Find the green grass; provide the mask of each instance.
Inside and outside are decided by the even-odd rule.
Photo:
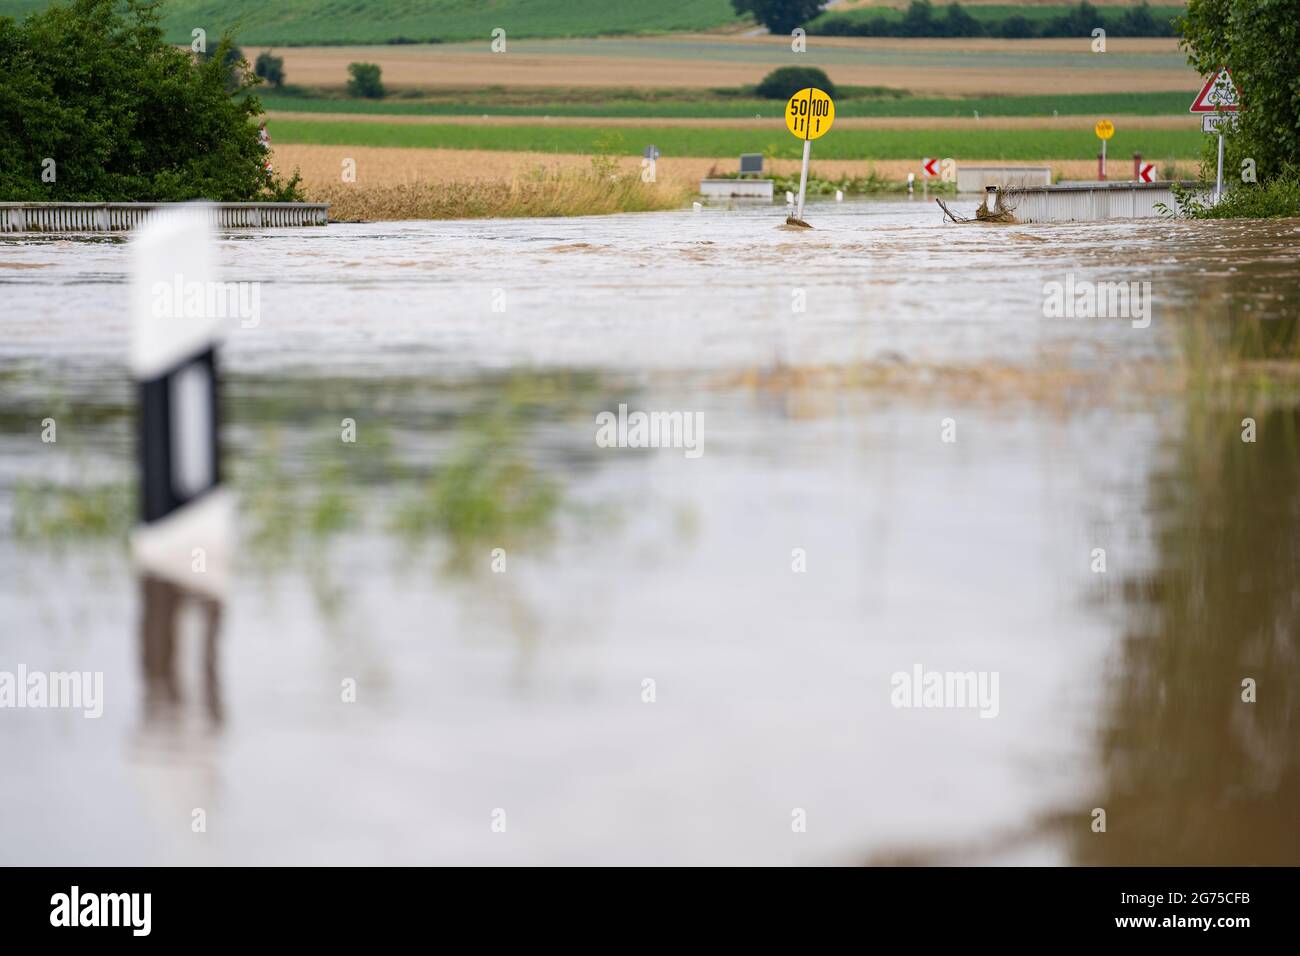
[[[1223,199],[1218,205],[1209,204],[1195,194],[1175,190],[1178,212],[1191,218],[1203,219],[1300,217],[1300,166],[1292,166],[1279,175],[1264,183],[1228,183]]]
[[[805,192],[812,196],[831,196],[840,191],[847,195],[866,195],[892,192],[896,193],[905,192],[909,186],[905,180],[888,178],[879,174],[873,167],[858,176],[843,174],[837,177],[823,174],[812,164],[809,171]],[[768,172],[765,177],[772,180],[774,194],[779,196],[786,192],[798,192],[801,176],[797,171],[786,174]],[[938,194],[956,194],[955,184],[936,181],[929,184],[930,192]],[[719,178],[732,179],[741,178],[739,173],[728,172],[714,175]]]
[[[613,137],[627,146],[617,151],[638,155],[645,144],[655,143],[665,156],[732,157],[744,152],[772,150],[773,156],[795,158],[801,154],[800,142],[785,132],[719,128],[645,126],[619,128],[613,131],[596,126],[514,126],[364,123],[319,120],[279,120],[273,132],[277,143],[584,153],[598,152]],[[1088,159],[1096,156],[1099,142],[1090,130],[984,130],[980,129],[888,130],[836,130],[814,144],[814,156],[823,159],[910,159],[926,155],[1012,160]],[[1198,157],[1201,144],[1200,129],[1124,131],[1121,126],[1107,148],[1115,158],[1138,150],[1151,158]]]
[[[737,21],[729,0],[657,0],[651,3],[602,0],[352,0],[164,0],[162,23],[169,41],[189,44],[193,28],[203,27],[212,41],[225,29],[239,23],[238,42],[247,44],[306,45],[482,40],[486,45],[494,28],[505,28],[508,37],[565,37],[703,30]],[[0,0],[0,16],[22,14],[49,4],[30,0]]]
[[[783,103],[717,91],[681,91],[681,96],[672,95],[675,91],[655,91],[659,96],[636,95],[633,91],[612,91],[593,100],[590,90],[530,90],[526,98],[519,95],[522,91],[484,90],[457,90],[419,99],[366,100],[320,95],[262,94],[263,105],[269,111],[370,114],[375,115],[481,115],[534,117],[545,116],[676,118],[730,118],[775,117],[781,115]],[[1165,115],[1185,113],[1192,97],[1188,92],[1161,93],[1063,94],[942,99],[899,96],[853,98],[842,96],[836,98],[837,117],[972,117],[975,111],[984,116],[1111,115]]]

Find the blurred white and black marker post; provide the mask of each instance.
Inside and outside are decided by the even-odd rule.
[[[132,329],[130,368],[137,388],[141,519],[132,536],[132,550],[140,572],[165,579],[182,587],[220,598],[225,586],[232,504],[220,481],[218,401],[219,387],[216,351],[222,321],[207,292],[215,287],[215,243],[210,209],[197,203],[163,211],[149,219],[134,238],[130,302]]]
[[[792,134],[803,140],[803,151],[800,182],[797,204],[794,214],[787,218],[787,224],[809,228],[809,224],[803,220],[803,216],[812,140],[819,138],[829,131],[834,119],[834,106],[831,97],[822,90],[810,87],[795,93],[788,101],[785,115],[787,126]]]

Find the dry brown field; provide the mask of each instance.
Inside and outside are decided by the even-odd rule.
[[[539,167],[551,170],[588,170],[592,163],[588,155],[470,150],[308,145],[284,145],[275,147],[273,159],[278,171],[288,172],[298,167],[308,188],[339,185],[344,158],[356,161],[358,186],[430,182],[506,181],[525,176]],[[737,161],[697,157],[661,158],[656,171],[659,180],[695,186],[709,173],[736,172]],[[861,176],[873,168],[879,176],[898,181],[904,181],[908,172],[920,174],[916,162],[904,161],[826,160],[812,163],[813,174],[837,178],[842,175]],[[1060,178],[1085,179],[1095,176],[1095,162],[1088,160],[1067,160],[1048,163]],[[774,160],[768,168],[784,175],[798,172],[798,160]],[[623,157],[620,169],[626,173],[640,169],[637,157]],[[1121,163],[1112,166],[1112,176],[1123,179],[1128,169]],[[988,163],[1001,165],[1003,161],[992,160]]]
[[[283,57],[290,83],[309,86],[344,86],[348,64],[355,61],[378,62],[386,85],[395,90],[467,85],[538,87],[628,87],[693,88],[732,87],[755,83],[769,69],[789,63],[788,40],[769,37],[730,38],[715,36],[662,38],[655,41],[663,56],[594,55],[552,52],[541,42],[519,45],[503,55],[465,45],[278,48],[275,53]],[[918,54],[917,62],[837,62],[827,68],[837,83],[902,88],[920,95],[1022,95],[1052,92],[1156,92],[1197,87],[1196,73],[1185,65],[1138,69],[1120,62],[1102,66],[1061,63],[1016,65],[1016,53],[1087,53],[1086,41],[1074,39],[1007,40],[983,38],[967,39],[817,38],[815,47],[868,53],[875,50]],[[1176,40],[1169,38],[1112,38],[1106,54],[1177,54]],[[756,59],[715,59],[688,53],[691,40],[714,45],[736,43],[772,53]],[[935,63],[933,53],[989,53],[987,61]],[[618,49],[619,40],[586,40],[578,49]],[[252,60],[262,48],[248,47],[245,52]],[[684,55],[671,55],[679,43]]]

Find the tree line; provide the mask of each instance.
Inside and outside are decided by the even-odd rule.
[[[975,17],[956,1],[947,5],[940,14],[929,0],[914,0],[900,18],[891,18],[879,13],[869,17],[840,14],[824,16],[809,24],[809,32],[821,35],[888,37],[995,37],[1013,39],[1029,38],[1090,37],[1094,29],[1101,28],[1110,36],[1145,37],[1171,37],[1177,35],[1172,18],[1157,17],[1146,2],[1134,7],[1100,10],[1084,0],[1065,12],[1051,17],[1030,18],[1016,12],[995,19]]]

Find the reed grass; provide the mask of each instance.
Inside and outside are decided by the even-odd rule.
[[[591,170],[537,169],[526,175],[507,180],[415,181],[387,184],[340,183],[314,186],[308,190],[310,201],[331,203],[330,218],[335,221],[558,217],[668,210],[684,207],[694,192],[684,181],[643,182],[639,174],[616,173],[608,164],[594,162]]]

